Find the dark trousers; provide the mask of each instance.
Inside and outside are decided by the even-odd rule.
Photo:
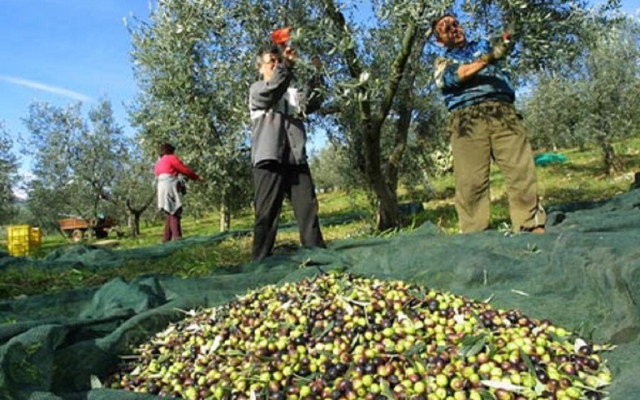
[[[166,216],[165,219],[165,226],[163,236],[163,242],[180,239],[182,237],[181,224],[181,220],[182,208],[178,208],[173,215],[165,211]]]
[[[318,204],[313,183],[308,165],[283,165],[271,163],[253,168],[253,175],[255,191],[255,215],[254,232],[252,248],[252,260],[259,261],[270,255],[273,250],[277,233],[278,221],[285,195],[289,198],[298,224],[301,242],[303,246],[316,247],[325,247],[318,219]]]

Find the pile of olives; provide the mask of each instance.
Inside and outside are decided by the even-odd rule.
[[[186,319],[173,324],[134,350],[135,357],[125,360],[108,379],[108,387],[158,395],[195,399],[431,399],[475,400],[496,399],[603,399],[607,395],[603,390],[611,381],[611,375],[600,354],[608,347],[587,342],[548,321],[530,318],[516,310],[495,310],[490,304],[400,281],[388,281],[345,274],[321,274],[301,282],[262,287],[221,307],[190,312]]]

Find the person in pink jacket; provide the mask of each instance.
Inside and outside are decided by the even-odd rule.
[[[174,146],[168,143],[163,143],[160,147],[160,157],[155,166],[155,172],[157,184],[158,208],[165,212],[166,216],[163,237],[163,242],[180,239],[182,235],[181,227],[182,203],[181,195],[185,193],[184,186],[181,176],[196,181],[204,181],[204,178],[198,175],[188,167],[174,154],[175,150]]]

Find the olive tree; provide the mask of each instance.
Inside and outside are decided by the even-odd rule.
[[[361,175],[357,174],[350,166],[349,157],[346,146],[339,143],[331,143],[331,142],[311,156],[309,162],[315,185],[320,190],[348,190],[360,188],[362,184],[361,179]]]
[[[121,162],[127,150],[123,129],[114,122],[110,101],[102,100],[89,110],[87,121],[82,115],[81,102],[65,107],[57,107],[45,102],[35,102],[30,105],[28,117],[23,120],[28,131],[26,152],[33,160],[33,178],[27,185],[28,205],[33,215],[38,215],[42,226],[57,227],[57,219],[65,215],[74,215],[89,220],[101,213],[110,214],[117,214],[119,210],[113,208],[106,200],[110,195],[116,178],[125,171]]]
[[[532,91],[523,101],[525,111],[524,115],[525,124],[534,148],[554,151],[558,149],[578,146],[582,147],[585,143],[580,126],[581,121],[584,116],[581,104],[582,88],[566,78],[556,74],[539,76],[532,80]]]
[[[0,224],[6,224],[12,222],[13,218],[17,211],[16,207],[17,199],[14,193],[18,180],[18,161],[16,156],[13,152],[13,141],[9,133],[4,129],[4,125],[0,121]]]
[[[613,146],[615,142],[635,136],[640,118],[638,112],[638,99],[640,95],[640,63],[640,25],[636,19],[629,18],[612,27],[605,26],[594,45],[588,48],[588,52],[585,57],[579,86],[582,92],[580,108],[584,112],[581,125],[591,139],[601,150],[606,172],[610,174],[622,170],[621,162]]]
[[[602,151],[603,165],[607,173],[614,173],[621,168],[620,159],[616,153],[613,144],[635,136],[640,119],[637,99],[640,94],[640,67],[637,62],[640,57],[640,26],[637,19],[630,17],[594,20],[590,30],[592,37],[578,59],[553,73],[542,73],[537,80],[537,85],[526,103],[527,110],[526,119],[532,133],[534,143],[552,144],[559,147],[595,145]]]
[[[255,74],[252,59],[234,38],[237,29],[229,15],[229,10],[235,8],[233,1],[194,1],[166,0],[151,9],[149,23],[133,19],[128,24],[133,46],[132,56],[136,79],[141,91],[130,110],[132,122],[139,130],[139,139],[148,154],[155,154],[159,144],[166,141],[171,142],[182,160],[206,179],[206,185],[195,185],[190,192],[191,204],[197,213],[216,207],[220,210],[222,231],[229,228],[231,213],[249,205],[250,181],[250,164],[247,146],[247,115],[246,108],[248,84]]]
[[[181,145],[185,157],[215,181],[207,198],[219,198],[227,189],[214,191],[213,186],[232,189],[240,187],[225,182],[242,182],[246,188],[246,172],[227,169],[230,160],[239,160],[242,146],[246,145],[248,119],[247,100],[248,85],[257,77],[252,61],[258,47],[268,42],[270,30],[285,26],[292,26],[292,43],[303,57],[296,70],[302,83],[309,70],[305,59],[317,54],[323,62],[326,81],[324,107],[309,122],[327,132],[332,140],[345,146],[349,154],[349,166],[360,173],[377,202],[377,229],[384,230],[400,226],[396,192],[409,140],[423,122],[433,121],[436,108],[428,111],[435,88],[431,79],[433,58],[440,52],[431,39],[430,21],[450,10],[464,14],[472,35],[494,35],[509,26],[514,31],[515,52],[509,61],[513,71],[521,75],[552,65],[561,53],[572,58],[579,47],[584,20],[589,14],[586,1],[555,0],[532,4],[525,0],[437,1],[379,0],[346,1],[332,0],[226,0],[164,0],[152,11],[150,24],[139,23],[132,31],[134,43],[133,56],[142,92],[132,114],[146,138],[160,139],[170,137]],[[220,154],[220,158],[211,159],[210,154]]]
[[[144,153],[137,142],[133,140],[127,140],[127,152],[121,155],[121,163],[123,170],[115,177],[110,193],[105,194],[105,199],[114,205],[120,210],[124,210],[127,222],[128,231],[131,236],[135,237],[140,234],[140,223],[143,213],[151,211],[155,211],[154,203],[156,198],[154,170],[154,159]]]
[[[372,1],[363,3],[371,6],[372,15],[364,21],[353,18],[353,9],[345,3],[328,0],[311,3],[320,5],[322,9],[317,13],[323,18],[313,27],[305,27],[303,33],[315,40],[321,38],[329,48],[328,54],[333,54],[328,72],[334,84],[331,89],[334,108],[341,111],[330,119],[338,128],[334,130],[352,150],[352,164],[361,171],[378,201],[379,207],[378,230],[398,226],[399,222],[396,204],[396,190],[403,160],[411,134],[424,122],[443,121],[436,117],[438,110],[431,100],[435,89],[431,78],[433,57],[440,52],[430,41],[429,23],[436,17],[446,12],[454,12],[462,16],[471,37],[496,35],[508,27],[512,31],[516,50],[509,60],[512,71],[522,76],[530,72],[552,66],[561,52],[568,58],[578,55],[583,22],[591,14],[585,1],[580,2],[556,0],[533,5],[524,0],[494,1],[435,1],[431,2],[407,1]],[[442,126],[435,130],[442,137]]]

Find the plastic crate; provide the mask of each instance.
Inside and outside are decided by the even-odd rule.
[[[9,254],[15,257],[28,255],[30,250],[31,234],[31,225],[16,225],[7,227],[7,245]]]
[[[37,248],[41,246],[42,240],[42,233],[39,227],[32,227],[30,230],[30,235],[29,242],[30,248]]]

